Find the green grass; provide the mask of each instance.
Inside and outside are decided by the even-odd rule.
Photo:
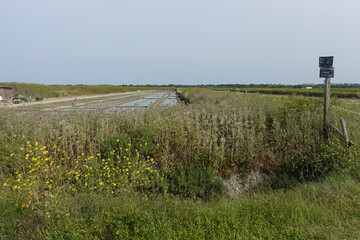
[[[335,108],[331,110],[331,122],[338,126],[340,116],[346,120],[350,136],[355,145],[348,149],[333,133],[329,142],[325,143],[322,137],[322,100],[311,98],[249,94],[245,99],[242,93],[213,91],[199,88],[195,89],[180,89],[182,99],[187,99],[187,105],[181,104],[164,109],[159,107],[142,111],[125,111],[108,113],[103,111],[76,111],[64,113],[42,113],[3,109],[0,119],[0,232],[2,237],[12,239],[225,239],[359,239],[360,212],[359,127],[360,119],[358,115]],[[221,178],[226,178],[235,172],[245,174],[258,168],[267,169],[270,178],[247,194],[235,200],[227,197]],[[337,99],[333,105],[356,112],[360,110],[358,101]]]

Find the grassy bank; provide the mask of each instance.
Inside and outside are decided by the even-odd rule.
[[[265,194],[256,194],[241,200],[224,200],[213,202],[207,202],[161,198],[147,200],[134,197],[111,196],[99,193],[81,193],[63,196],[57,195],[48,199],[44,204],[32,203],[24,205],[21,203],[1,201],[0,206],[2,218],[0,227],[3,235],[9,238],[62,239],[209,239],[358,239],[360,223],[359,198],[360,190],[358,177],[348,174],[334,175],[316,183],[311,183],[297,187],[288,192],[276,191]]]
[[[331,121],[336,125],[340,117],[345,118],[350,135],[355,145],[349,148],[341,143],[334,134],[328,144],[322,140],[322,104],[320,100],[301,97],[282,97],[251,95],[244,98],[243,94],[231,92],[219,92],[203,89],[181,89],[183,99],[187,99],[188,103],[166,108],[155,108],[142,111],[108,112],[100,111],[78,111],[63,113],[41,113],[17,111],[9,109],[3,110],[0,119],[0,182],[1,186],[0,203],[1,217],[0,232],[9,238],[90,239],[132,238],[139,239],[222,239],[270,239],[357,239],[359,235],[359,150],[359,116],[336,108],[331,111]],[[228,198],[221,180],[235,173],[245,174],[259,168],[266,169],[270,178],[248,194],[234,201]],[[353,111],[360,111],[359,103],[355,101],[337,100],[333,105]]]
[[[87,95],[96,94],[103,94],[123,92],[142,90],[148,90],[152,88],[144,87],[121,86],[107,85],[51,85],[35,84],[17,83],[11,82],[9,83],[0,83],[1,86],[12,87],[15,89],[15,93],[21,95],[26,99],[31,96],[34,100],[36,97],[47,98],[52,97],[75,96]]]

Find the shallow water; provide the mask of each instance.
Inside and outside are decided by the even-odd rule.
[[[119,100],[112,100],[100,102],[96,102],[83,105],[72,108],[71,107],[62,109],[62,111],[68,111],[76,109],[74,108],[81,109],[106,109],[106,112],[133,110],[139,109],[146,108],[160,100],[165,96],[169,95],[163,102],[158,105],[163,107],[177,104],[176,92],[164,91],[139,99],[125,103],[117,104]]]
[[[165,106],[176,105],[177,103],[177,99],[175,98],[168,98],[159,105],[161,106]]]
[[[155,103],[164,97],[165,95],[170,94],[168,98],[163,101],[160,105],[161,106],[166,106],[173,105],[177,103],[175,92],[167,92],[163,91],[165,92],[160,92],[150,96],[130,102],[124,104],[118,105],[121,107],[138,107],[136,106],[143,107],[147,107]]]

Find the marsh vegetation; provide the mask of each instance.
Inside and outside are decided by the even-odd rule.
[[[179,98],[187,103],[164,108],[160,107],[139,111],[121,111],[109,112],[100,110],[41,113],[11,110],[2,110],[0,118],[0,181],[1,185],[0,204],[0,233],[7,238],[90,239],[178,239],[262,239],[276,238],[281,239],[355,239],[359,237],[360,218],[359,130],[360,116],[352,112],[360,112],[359,101],[334,99],[331,120],[336,125],[340,117],[346,118],[348,130],[355,146],[347,147],[334,134],[327,143],[322,140],[322,100],[295,96],[277,96],[254,94],[245,95],[235,92],[221,92],[205,89],[189,89],[179,89]],[[222,181],[234,173],[246,174],[260,168],[267,172],[269,178],[247,194],[230,200]]]

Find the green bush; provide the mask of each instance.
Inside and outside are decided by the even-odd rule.
[[[347,146],[337,138],[335,138],[327,143],[320,143],[318,147],[310,148],[308,152],[299,154],[297,154],[290,159],[290,164],[289,169],[292,169],[292,173],[289,172],[290,176],[291,174],[300,180],[309,180],[318,179],[329,173],[342,170],[350,167],[354,167],[359,158],[359,152],[356,147],[349,147]]]

